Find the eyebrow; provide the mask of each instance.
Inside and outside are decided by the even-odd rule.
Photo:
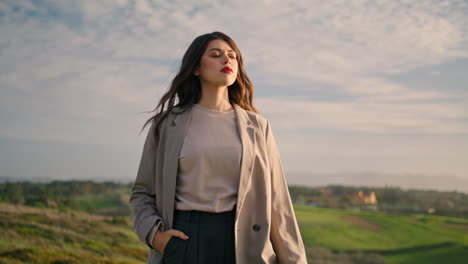
[[[219,48],[213,48],[208,51],[209,52],[213,50],[221,51],[223,51]],[[228,52],[234,52],[235,54],[235,51],[233,50],[228,50]]]

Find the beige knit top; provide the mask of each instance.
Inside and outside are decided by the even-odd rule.
[[[236,204],[240,172],[240,165],[242,154],[242,143],[238,132],[234,110],[225,112],[210,109],[195,103],[191,112],[192,116],[183,144],[179,158],[179,162],[175,198],[175,210],[196,210],[210,212],[223,212],[232,210]],[[152,244],[153,238],[158,230],[162,230],[161,226],[162,222],[158,221],[147,237],[147,243]]]

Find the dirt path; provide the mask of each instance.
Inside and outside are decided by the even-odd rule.
[[[369,221],[362,218],[358,216],[354,216],[346,215],[347,216],[342,216],[343,219],[347,221],[351,222],[361,227],[374,231],[378,231],[383,229],[383,226],[380,225]]]

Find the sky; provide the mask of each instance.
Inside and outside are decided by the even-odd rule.
[[[135,178],[147,129],[140,134],[140,130],[177,72],[184,52],[198,35],[220,30],[235,40],[243,55],[246,70],[255,87],[254,105],[262,116],[270,120],[280,151],[286,177],[296,172],[340,174],[370,172],[400,175],[453,176],[468,179],[468,1],[378,1],[308,1],[238,1],[54,0],[1,0],[0,9],[0,177],[36,179],[41,178],[66,179],[98,179],[130,181]]]

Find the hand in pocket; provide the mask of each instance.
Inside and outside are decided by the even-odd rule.
[[[179,230],[173,229],[169,229],[171,230],[163,231],[157,231],[156,234],[153,239],[153,244],[156,250],[163,254],[165,248],[172,236],[178,237],[185,240],[189,239],[189,238],[186,234]]]

